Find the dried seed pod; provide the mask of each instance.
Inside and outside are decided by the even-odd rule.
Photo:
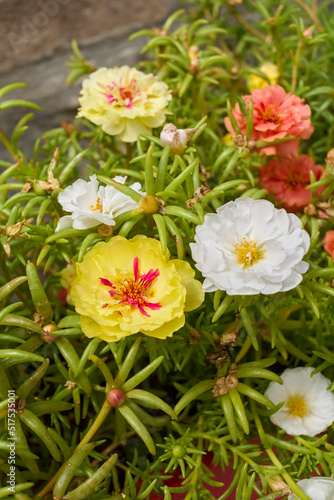
[[[100,224],[98,227],[98,233],[102,236],[107,237],[112,235],[113,233],[113,226],[108,225],[104,224]]]

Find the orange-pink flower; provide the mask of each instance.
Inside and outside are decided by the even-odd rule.
[[[327,252],[328,252],[332,259],[333,261],[334,259],[334,230],[330,230],[328,231],[327,231],[325,236],[324,239],[324,247]]]
[[[310,184],[310,172],[313,172],[317,180],[320,178],[324,170],[321,165],[314,165],[313,159],[306,155],[302,155],[298,158],[289,159],[287,158],[281,161],[274,159],[270,161],[261,168],[259,180],[265,189],[274,196],[277,202],[283,202],[280,206],[285,208],[288,212],[295,212],[307,206],[310,201],[311,195],[311,191],[305,188]],[[318,195],[320,195],[325,187],[318,188]]]
[[[308,139],[313,132],[313,127],[310,120],[311,111],[309,106],[304,104],[304,100],[292,94],[288,93],[279,85],[273,85],[260,89],[253,90],[250,95],[242,96],[247,110],[249,100],[253,99],[253,131],[251,140],[255,142],[260,141],[271,142],[276,140],[283,139],[288,136],[294,136],[297,138],[288,141],[273,145],[258,148],[259,155],[274,155],[282,157],[298,157],[298,138],[304,139]],[[232,112],[237,121],[242,134],[246,135],[246,123],[247,119],[241,111],[238,102]],[[225,117],[225,126],[232,136],[236,134],[229,119]]]

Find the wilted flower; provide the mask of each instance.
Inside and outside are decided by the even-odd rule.
[[[309,204],[311,197],[311,191],[305,188],[310,184],[310,171],[314,173],[316,180],[319,180],[324,170],[321,165],[314,165],[313,159],[306,155],[302,155],[298,158],[290,159],[285,159],[281,161],[274,159],[261,167],[259,181],[268,192],[273,194],[277,202],[283,202],[281,206],[288,211],[294,212],[302,209]],[[318,189],[318,196],[324,190],[324,186]]]
[[[316,476],[308,479],[303,479],[297,482],[297,486],[313,500],[333,500],[334,496],[334,479],[329,477]],[[288,495],[288,500],[298,500],[294,494]]]
[[[251,141],[255,142],[260,141],[271,142],[277,140],[283,139],[288,136],[294,136],[297,138],[281,143],[268,146],[260,147],[258,151],[260,155],[274,155],[288,157],[298,157],[298,138],[304,139],[308,139],[314,131],[310,121],[311,110],[309,106],[304,104],[304,100],[292,94],[288,93],[279,85],[273,85],[261,89],[253,90],[250,95],[242,97],[245,102],[246,109],[247,109],[249,100],[252,99],[254,108],[253,117],[253,130]],[[232,113],[236,119],[242,134],[246,136],[246,124],[247,120],[240,108],[239,103],[237,103]],[[229,118],[225,118],[225,126],[232,136],[236,134],[230,122]]]
[[[251,74],[248,78],[248,86],[251,91],[257,89],[261,89],[269,85],[274,85],[277,83],[279,75],[278,67],[272,63],[268,62],[261,65],[259,69],[269,80],[264,79],[257,75]]]
[[[205,214],[204,223],[196,228],[195,243],[190,244],[193,257],[196,263],[196,267],[200,270],[205,278],[202,289],[206,292],[225,289],[228,295],[251,295],[260,293],[269,294],[289,290],[297,286],[302,279],[302,275],[308,268],[308,264],[302,260],[309,247],[310,239],[306,231],[301,228],[301,220],[293,214],[289,214],[283,209],[277,210],[271,202],[264,200],[254,200],[250,198],[239,198],[234,201],[229,202],[218,209],[216,214]]]
[[[84,257],[83,261],[77,265],[77,276],[72,283],[71,296],[76,310],[81,316],[81,328],[88,337],[99,337],[108,342],[116,341],[126,336],[140,332],[152,337],[165,338],[183,326],[185,321],[184,312],[196,309],[204,300],[200,282],[194,279],[195,273],[187,262],[177,259],[169,260],[169,253],[163,254],[158,240],[141,236],[128,240],[121,236],[115,236],[107,243],[103,242],[97,243]]]
[[[96,125],[100,125],[105,132],[111,135],[115,135],[125,142],[134,142],[141,133],[151,133],[153,128],[160,126],[165,122],[166,107],[171,97],[171,93],[166,83],[160,81],[152,74],[147,74],[127,66],[111,68],[101,68],[94,72],[83,82],[82,97],[78,99],[81,105],[77,116],[87,118]]]
[[[333,261],[334,259],[334,230],[330,230],[328,231],[327,231],[323,241],[324,241],[324,247],[327,252],[328,252],[332,259]]]
[[[138,203],[128,196],[120,192],[112,186],[100,186],[95,175],[92,175],[89,182],[79,179],[69,186],[65,188],[63,192],[58,195],[58,200],[65,211],[72,214],[60,218],[57,226],[56,231],[66,228],[72,227],[76,229],[85,229],[96,226],[100,224],[105,224],[111,226],[115,225],[115,217],[123,213],[138,207]],[[135,183],[129,187],[140,193],[141,187],[139,183]],[[115,181],[124,184],[126,177],[116,176]]]
[[[284,384],[281,385],[276,382],[271,382],[264,395],[268,398],[276,405],[284,400],[284,406],[270,417],[271,421],[286,431],[289,435],[301,435],[314,436],[326,430],[328,426],[332,424],[334,420],[334,396],[331,391],[327,389],[331,381],[320,373],[317,373],[310,377],[315,368],[309,367],[297,367],[299,368],[286,369],[281,376]]]
[[[177,155],[182,155],[186,149],[188,142],[196,131],[196,128],[184,129],[178,129],[173,123],[167,123],[164,127],[160,135],[161,143],[162,141],[163,146],[170,144],[171,148],[170,151],[172,155],[179,154]]]

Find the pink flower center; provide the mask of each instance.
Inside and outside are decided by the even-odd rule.
[[[139,101],[141,92],[137,85],[137,81],[135,79],[131,79],[130,82],[122,86],[122,76],[118,85],[114,80],[111,85],[107,85],[109,92],[104,93],[104,94],[108,101],[108,104],[117,107],[121,107],[132,108],[133,104]]]
[[[270,104],[272,105],[268,105],[261,113],[261,116],[264,122],[269,123],[280,125],[282,120],[281,119],[278,113],[273,104]]]
[[[150,316],[145,309],[156,310],[161,308],[161,304],[159,303],[150,302],[148,296],[149,292],[149,288],[152,283],[160,274],[159,269],[155,270],[151,269],[146,273],[139,275],[138,258],[136,257],[133,263],[134,279],[130,278],[127,278],[123,280],[117,280],[114,284],[106,278],[100,278],[101,284],[110,288],[108,292],[111,298],[118,301],[118,303],[123,303],[138,309],[142,314],[149,317]],[[108,302],[102,306],[105,308],[109,306]]]

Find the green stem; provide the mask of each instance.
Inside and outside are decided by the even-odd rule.
[[[291,92],[292,93],[294,93],[296,88],[297,83],[298,71],[298,67],[302,51],[303,44],[299,41],[298,42],[292,70]]]
[[[98,430],[102,424],[109,412],[111,407],[107,401],[105,401],[96,419],[87,433],[75,449],[72,454],[72,455],[83,446],[91,440],[91,439]],[[39,498],[43,498],[51,489],[54,485],[63,469],[64,465],[63,465],[49,482],[38,495]]]
[[[0,139],[8,151],[14,159],[17,162],[21,160],[21,159],[13,150],[9,140],[1,128],[0,129]]]

